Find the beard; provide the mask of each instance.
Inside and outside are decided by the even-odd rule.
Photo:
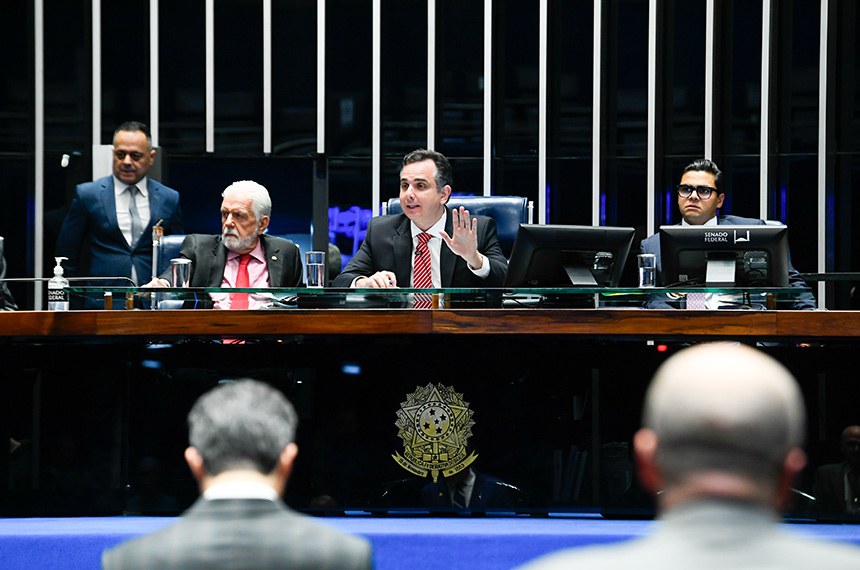
[[[232,251],[241,253],[253,249],[256,243],[257,235],[253,235],[242,238],[228,235],[226,229],[222,231],[222,242],[226,248]]]

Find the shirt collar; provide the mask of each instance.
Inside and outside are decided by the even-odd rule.
[[[126,190],[129,186],[133,186],[120,181],[116,176],[113,176],[114,186],[114,191],[116,196],[118,196]],[[146,175],[140,180],[134,184],[138,189],[144,197],[148,197],[147,180]]]
[[[414,238],[421,233],[427,233],[434,237],[439,237],[440,232],[444,230],[447,219],[448,211],[447,206],[439,220],[432,226],[426,230],[422,230],[412,221],[410,222],[412,237]]]
[[[709,226],[714,226],[718,225],[718,217],[714,216],[703,224],[700,225]],[[690,226],[693,224],[689,224],[683,217],[681,220],[681,225],[684,226]]]
[[[203,494],[204,499],[208,500],[227,499],[263,499],[273,501],[277,500],[278,496],[274,489],[264,483],[252,482],[234,481],[215,484],[207,489]]]
[[[256,260],[265,262],[265,257],[262,245],[262,239],[258,239],[256,244],[253,250],[249,252],[252,258]],[[241,254],[228,249],[228,261],[240,256]]]

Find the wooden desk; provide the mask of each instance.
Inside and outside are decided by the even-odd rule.
[[[344,334],[353,335],[453,334],[486,335],[565,335],[610,338],[668,339],[737,338],[756,340],[793,340],[806,342],[856,339],[860,334],[860,312],[844,311],[679,311],[612,309],[470,309],[446,310],[367,309],[293,309],[274,311],[81,311],[59,312],[29,311],[0,313],[0,337],[8,340],[130,337],[186,337],[320,335]]]

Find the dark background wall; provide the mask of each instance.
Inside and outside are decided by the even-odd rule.
[[[328,0],[326,15],[326,154],[316,155],[316,1],[276,0],[272,2],[272,153],[263,154],[262,0],[220,0],[215,3],[215,151],[205,151],[205,2],[159,2],[159,123],[163,181],[181,191],[189,231],[214,232],[220,190],[235,179],[250,178],[264,182],[273,194],[275,232],[308,232],[313,214],[313,172],[321,164],[330,205],[372,207],[372,161],[381,162],[380,196],[383,200],[397,193],[397,158],[427,143],[427,6],[423,0],[382,1],[381,156],[372,155],[372,0]],[[857,0],[829,2],[826,101],[827,150],[819,147],[820,2],[813,0],[772,1],[771,95],[766,216],[790,225],[793,264],[802,272],[817,272],[820,222],[828,238],[827,271],[850,271],[858,268],[852,187],[860,166],[858,116]],[[648,0],[602,2],[600,61],[601,108],[599,172],[600,224],[634,226],[643,238],[648,224]],[[592,224],[594,2],[548,0],[547,222]],[[92,178],[92,5],[88,0],[44,0],[45,136],[45,267],[50,268],[54,237],[75,184]],[[762,1],[716,1],[713,157],[726,172],[727,214],[760,215]],[[658,30],[654,226],[678,221],[672,190],[682,166],[705,153],[706,0],[658,0]],[[0,187],[6,214],[3,226],[10,277],[35,275],[35,144],[34,1],[4,2],[0,8],[0,43],[5,54],[0,87]],[[538,199],[539,2],[493,1],[492,192]],[[481,194],[483,182],[483,0],[437,1],[435,147],[453,159],[456,193]],[[126,119],[149,121],[149,2],[145,0],[101,2],[101,144],[109,144],[114,126]],[[828,288],[829,308],[853,306],[851,282]],[[818,208],[819,154],[825,157],[826,208]],[[24,307],[32,307],[32,287],[16,286],[13,291]],[[69,167],[59,166],[62,154],[73,155]]]

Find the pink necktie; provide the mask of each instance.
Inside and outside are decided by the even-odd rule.
[[[239,263],[236,281],[236,288],[248,288],[250,285],[248,269],[248,264],[251,258],[250,254],[241,254],[239,257]],[[232,293],[230,308],[235,310],[248,309],[249,303],[248,293]]]
[[[696,310],[703,310],[707,309],[707,298],[705,293],[688,293],[686,296],[686,308]]]
[[[431,235],[427,233],[422,233],[418,235],[418,244],[415,250],[414,258],[413,281],[413,288],[433,288],[432,282],[431,259],[428,244]],[[432,307],[432,296],[428,294],[416,294],[413,301],[413,308],[419,308],[423,309]]]

